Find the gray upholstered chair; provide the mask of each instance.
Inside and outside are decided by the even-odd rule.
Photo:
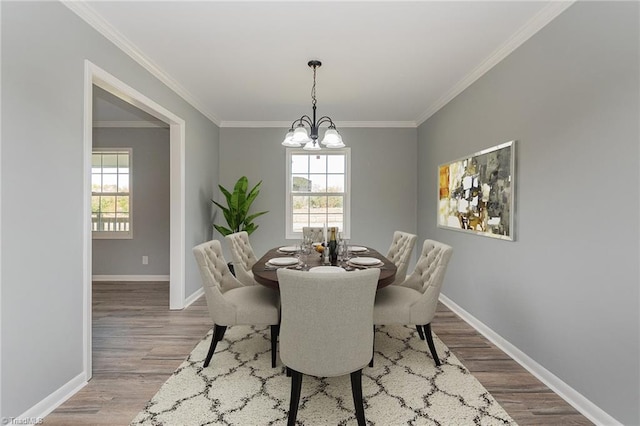
[[[281,301],[280,358],[292,377],[292,384],[288,425],[295,425],[302,383],[302,374],[324,377],[331,377],[350,374],[354,403],[358,425],[365,425],[361,377],[362,368],[373,358],[373,304],[380,271],[376,268],[345,273],[335,272],[326,273],[289,270],[282,268],[277,271]]]
[[[272,368],[276,363],[276,350],[279,325],[279,297],[277,292],[263,286],[246,286],[241,283],[232,275],[222,254],[220,242],[216,240],[212,240],[193,247],[193,252],[200,270],[205,295],[210,316],[214,324],[214,330],[208,354],[204,363],[205,369],[209,364],[217,344],[223,337],[228,326],[239,325],[271,325],[271,353]]]
[[[407,271],[411,256],[417,239],[416,235],[400,231],[395,231],[391,245],[387,253],[386,257],[394,263],[397,266],[396,279],[393,284],[401,284],[407,277]]]
[[[379,290],[376,295],[374,310],[374,325],[415,324],[421,339],[427,338],[427,343],[436,365],[441,365],[434,345],[431,330],[431,322],[435,316],[438,300],[447,266],[453,250],[451,246],[432,240],[425,240],[420,257],[412,274],[401,285],[390,285]]]
[[[322,227],[303,227],[303,237],[308,238],[312,242],[324,242],[325,235],[325,229]]]
[[[245,285],[258,285],[254,278],[252,270],[253,265],[257,262],[257,258],[249,241],[248,233],[245,231],[241,231],[236,233],[230,234],[225,237],[230,251],[232,255],[235,275],[238,280]]]

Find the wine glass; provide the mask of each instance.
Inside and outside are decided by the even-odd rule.
[[[307,260],[308,256],[311,252],[311,241],[309,237],[308,236],[304,236],[301,242],[300,249],[300,253],[299,262],[303,262],[301,264],[303,270],[307,270]]]
[[[294,247],[296,247],[295,254],[296,259],[297,257],[298,262],[298,266],[302,265],[301,264],[301,259],[303,251],[303,241],[301,241]]]
[[[343,262],[348,263],[349,259],[350,261],[349,241],[348,239],[343,238],[342,241],[342,250],[343,254],[342,256]]]

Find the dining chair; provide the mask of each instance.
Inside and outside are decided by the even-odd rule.
[[[325,234],[325,229],[322,227],[303,227],[303,237],[313,243],[316,242],[324,242]]]
[[[281,306],[280,357],[292,379],[288,425],[295,425],[300,397],[303,374],[321,377],[332,377],[350,374],[353,398],[358,426],[366,425],[362,395],[362,370],[373,357],[373,305],[380,270],[376,268],[351,272],[305,272],[281,268],[277,272],[280,290]]]
[[[407,277],[407,270],[415,244],[417,239],[417,235],[412,234],[400,231],[395,231],[393,235],[393,239],[390,247],[387,253],[386,257],[394,263],[397,268],[395,281],[391,284],[397,285],[403,283]]]
[[[433,341],[431,330],[431,323],[435,315],[440,293],[448,263],[453,251],[452,247],[436,241],[427,239],[424,242],[421,254],[411,275],[401,285],[391,285],[378,290],[375,300],[374,311],[374,324],[379,325],[414,324],[421,339],[426,338],[429,349],[437,366],[441,365]]]
[[[276,350],[279,325],[279,297],[277,291],[261,286],[245,286],[232,275],[222,254],[221,244],[217,239],[197,245],[192,249],[200,271],[203,286],[209,314],[214,324],[213,336],[207,356],[203,366],[208,366],[215,351],[217,343],[222,340],[227,327],[235,325],[269,325],[271,329],[271,357],[272,367],[276,366]]]
[[[225,237],[229,249],[232,255],[235,275],[238,280],[245,285],[258,285],[254,278],[252,270],[253,265],[257,262],[257,258],[249,241],[248,233],[244,230],[239,232],[230,234]]]

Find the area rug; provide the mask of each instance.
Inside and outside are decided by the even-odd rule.
[[[235,426],[286,425],[291,384],[278,359],[278,367],[271,369],[269,328],[235,326],[228,329],[224,338],[218,345],[209,367],[201,368],[211,340],[210,331],[133,421],[130,425],[231,425]],[[443,365],[436,368],[425,343],[419,339],[414,328],[402,326],[383,326],[376,331],[374,366],[363,369],[363,394],[367,424],[383,426],[406,425],[516,425],[513,420],[486,390],[434,334],[434,341]],[[303,377],[302,392],[297,421],[298,425],[356,425],[349,375],[343,377],[325,378]]]

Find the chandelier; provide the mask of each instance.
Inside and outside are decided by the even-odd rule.
[[[324,116],[316,121],[316,70],[323,64],[317,60],[310,60],[307,65],[313,69],[313,84],[311,92],[313,115],[313,119],[306,115],[294,121],[291,126],[286,135],[282,145],[288,147],[299,147],[304,144],[303,150],[316,151],[321,149],[320,144],[324,145],[328,148],[341,148],[345,146],[340,135],[336,129],[335,125],[330,117]],[[317,142],[319,126],[323,124],[328,124],[328,127],[321,142]]]

